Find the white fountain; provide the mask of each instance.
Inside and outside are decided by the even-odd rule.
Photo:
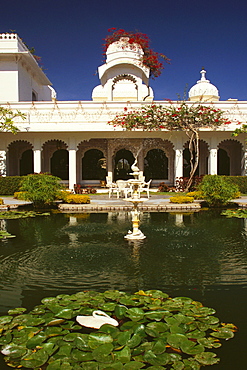
[[[132,216],[132,225],[133,231],[129,230],[127,235],[125,235],[125,238],[129,240],[136,240],[145,239],[146,237],[139,228],[140,220],[140,212],[138,209],[139,204],[143,203],[145,201],[149,199],[145,198],[140,198],[140,194],[139,189],[143,181],[139,179],[140,170],[137,166],[137,155],[131,168],[133,172],[130,174],[134,176],[134,179],[130,179],[129,182],[133,187],[133,193],[131,197],[132,198],[126,198],[125,200],[132,203],[134,208],[131,212]]]

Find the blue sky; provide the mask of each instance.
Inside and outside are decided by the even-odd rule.
[[[247,54],[247,0],[169,0],[69,0],[39,0],[14,0],[1,2],[1,18],[0,33],[13,30],[31,47],[35,47],[37,55],[41,56],[45,71],[57,92],[57,100],[91,100],[92,89],[99,84],[96,68],[103,63],[102,48],[103,39],[107,34],[108,28],[114,27],[132,31],[137,30],[147,34],[151,41],[151,46],[153,50],[167,55],[171,60],[171,64],[165,66],[161,76],[150,82],[157,100],[170,99],[177,100],[178,94],[182,97],[187,85],[187,91],[200,77],[200,71],[203,65],[207,72],[206,76],[220,91],[221,100],[236,98],[240,100],[247,100],[247,72],[246,68]]]

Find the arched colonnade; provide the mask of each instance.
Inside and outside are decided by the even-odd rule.
[[[31,173],[48,172],[59,177],[72,189],[75,183],[97,185],[108,176],[113,180],[131,178],[131,167],[137,154],[138,156],[138,165],[146,179],[153,179],[153,184],[158,184],[163,181],[170,185],[174,184],[176,177],[189,176],[190,166],[190,157],[187,141],[179,147],[169,140],[157,138],[141,139],[93,139],[81,141],[77,144],[72,145],[58,139],[47,140],[38,148],[29,140],[14,140],[7,146],[5,156],[2,151],[1,171],[3,175],[13,176],[18,175],[25,175]],[[245,169],[243,145],[235,139],[221,140],[211,149],[208,142],[200,139],[200,159],[197,174],[244,175]],[[6,157],[5,164],[2,159]]]

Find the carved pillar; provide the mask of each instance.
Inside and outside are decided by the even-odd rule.
[[[183,176],[183,149],[175,149],[175,158],[174,175],[174,183],[176,183],[176,178],[184,177]]]
[[[217,148],[212,148],[210,149],[209,160],[209,164],[208,173],[211,175],[217,175],[217,150],[218,152]]]
[[[34,161],[34,173],[40,173],[42,171],[41,166],[41,144],[40,139],[36,139],[38,138],[34,139],[33,157]]]
[[[73,138],[71,138],[69,144],[69,188],[72,192],[74,188],[74,183],[75,185],[77,181],[76,170],[76,146],[75,139]]]
[[[109,179],[110,182],[114,181],[113,180],[113,164],[112,153],[112,149],[110,144],[108,140],[107,151],[107,175]]]
[[[0,175],[2,176],[6,176],[7,172],[6,159],[6,152],[5,150],[1,150],[0,153]]]

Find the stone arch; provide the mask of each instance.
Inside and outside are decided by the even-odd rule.
[[[208,174],[208,170],[209,150],[209,143],[204,140],[200,139],[199,142],[199,164],[196,171],[195,175],[198,176]],[[189,177],[190,173],[191,166],[190,165],[190,153],[188,148],[189,146],[189,141],[188,141],[184,144],[183,157],[183,176],[185,177]]]
[[[112,82],[112,100],[123,100],[123,98],[129,99],[134,100],[132,99],[138,100],[138,88],[137,81],[135,77],[129,74],[122,74],[115,77]]]
[[[68,155],[66,161],[66,156],[64,151],[68,151],[68,145],[64,141],[57,139],[53,139],[45,142],[42,146],[42,171],[44,172],[48,172],[52,174],[53,174],[52,171],[54,170],[54,175],[58,172],[63,172],[62,169],[63,164],[67,169],[69,164],[68,161]],[[54,153],[57,152],[58,150],[58,154],[55,155],[55,161],[54,158]],[[61,176],[65,177],[65,173]],[[56,167],[57,167],[55,171],[54,168]],[[53,163],[53,159],[54,161],[56,163]],[[57,163],[56,165],[54,164]]]
[[[77,174],[77,182],[82,182],[83,183],[89,181],[91,182],[95,180],[98,182],[101,178],[105,177],[106,173],[107,155],[107,151],[108,145],[106,139],[91,139],[87,141],[85,140],[80,142],[77,147],[77,156],[76,160]],[[99,150],[102,154],[102,158],[101,156],[102,161],[97,165],[95,163],[93,164],[95,171],[95,177],[91,179],[92,175],[91,168],[88,175],[83,167],[83,163],[85,155],[89,150]],[[102,171],[97,169],[99,165]]]
[[[227,139],[222,141],[218,144],[217,161],[218,174],[220,175],[241,176],[244,172],[244,165],[243,160],[244,154],[243,147],[242,143],[237,140],[231,139]]]
[[[17,140],[12,142],[8,145],[7,158],[7,175],[12,176],[26,175],[30,173],[33,173],[33,145],[29,142],[25,140]]]
[[[83,158],[82,159],[82,180],[97,180],[104,181],[106,177],[106,160],[102,151],[98,149],[88,149],[84,154]]]
[[[127,179],[133,177],[129,175],[132,172],[130,168],[134,161],[136,156],[138,155],[138,164],[137,164],[141,171],[143,170],[142,156],[143,144],[143,139],[130,139],[124,138],[122,139],[109,139],[109,150],[111,158],[109,159],[111,162],[111,166],[113,169],[113,176],[114,180],[120,179]],[[118,172],[121,168],[123,171]]]
[[[174,173],[174,161],[175,155],[174,146],[172,142],[168,140],[163,140],[159,138],[151,138],[149,139],[144,139],[143,147],[144,167],[144,174],[147,180],[151,178],[158,183],[164,181],[171,184],[173,183]]]

